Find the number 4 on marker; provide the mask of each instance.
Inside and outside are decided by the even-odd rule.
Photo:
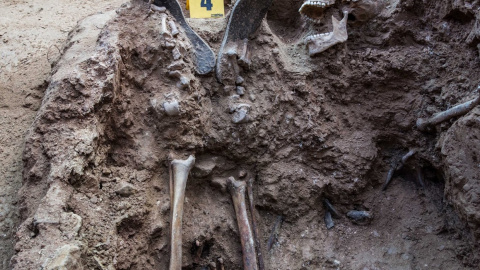
[[[208,10],[206,11],[211,11],[213,6],[212,2],[210,1],[212,0],[201,0],[201,7],[204,7]]]

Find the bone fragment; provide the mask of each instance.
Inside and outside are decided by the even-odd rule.
[[[217,266],[217,270],[225,270],[224,266],[224,262],[222,258],[218,258],[217,260],[218,264]]]
[[[324,219],[326,226],[327,229],[330,229],[334,227],[334,224],[331,213],[329,211],[325,211],[325,215]]]
[[[188,175],[195,162],[195,159],[191,154],[187,160],[173,160],[170,164],[173,175],[173,182],[170,188],[171,194],[173,194],[173,198],[171,197],[172,204],[171,241],[171,247],[170,270],[181,270],[182,262],[182,229],[183,213],[185,192]]]
[[[340,218],[340,214],[339,213],[335,208],[330,202],[328,199],[324,199],[323,202],[323,204],[326,210],[331,213],[332,217],[336,218]]]
[[[278,235],[282,225],[284,218],[283,216],[279,215],[277,218],[275,223],[272,229],[272,231],[268,240],[267,245],[267,250],[270,251],[275,243],[276,243],[278,239]]]
[[[168,32],[167,23],[167,14],[163,13],[159,16],[161,16],[161,27],[160,34],[164,37],[171,37],[171,35],[169,31]]]
[[[250,178],[247,182],[247,192],[249,200],[249,206],[250,212],[252,219],[252,226],[254,237],[257,254],[258,262],[258,266],[259,270],[265,270],[260,240],[259,241],[259,236],[256,219],[253,198],[253,178]]]
[[[343,20],[339,21],[334,17],[332,16],[333,31],[325,34],[321,34],[312,36],[308,36],[305,40],[305,42],[308,46],[309,52],[309,56],[313,57],[314,56],[324,51],[337,44],[347,41],[348,35],[346,25],[347,27],[348,12],[344,10],[343,14],[344,14]]]
[[[237,86],[236,89],[236,91],[239,96],[243,96],[245,93],[245,88],[241,86]]]
[[[432,117],[428,119],[419,118],[416,123],[417,127],[420,131],[426,131],[430,127],[441,123],[455,117],[464,115],[467,113],[480,103],[480,84],[476,90],[478,96],[474,99],[464,103],[456,106],[443,112],[441,112]]]
[[[150,7],[151,10],[154,11],[162,13],[165,13],[166,12],[166,8],[164,7],[160,7],[153,4],[151,4]]]
[[[248,39],[245,39],[241,41],[240,48],[240,53],[238,61],[239,65],[246,69],[249,69],[251,64],[250,57],[250,53],[248,49]]]
[[[245,195],[246,183],[242,181],[238,181],[231,177],[227,180],[234,206],[238,224],[243,255],[244,270],[258,270],[256,253],[255,246],[252,229],[249,222],[248,217],[247,211],[245,203]]]
[[[422,167],[418,166],[416,167],[417,177],[418,181],[421,187],[423,188],[425,187],[423,174]]]
[[[175,100],[168,102],[169,101],[164,102],[163,105],[165,112],[168,116],[176,116],[180,114],[180,108],[179,104],[177,100]]]
[[[401,158],[400,162],[394,164],[390,169],[387,175],[386,181],[385,182],[382,188],[382,191],[385,191],[392,179],[395,172],[403,168],[403,167],[406,163],[412,156],[416,154],[417,151],[414,149],[412,150],[411,150]]]
[[[175,23],[175,22],[170,20],[169,22],[168,20],[168,23],[171,29],[171,32],[174,37],[178,35],[179,33],[178,29]]]
[[[373,214],[372,213],[368,211],[364,211],[352,210],[347,213],[347,217],[351,219],[351,221],[355,224],[362,225],[366,225],[370,223],[373,218]]]

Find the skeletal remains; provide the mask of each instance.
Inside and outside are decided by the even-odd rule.
[[[184,203],[185,192],[188,175],[194,164],[195,159],[191,154],[187,160],[173,160],[170,165],[170,188],[171,210],[171,247],[170,270],[180,270],[182,265],[182,226]]]
[[[258,28],[272,0],[238,0],[232,11],[218,57],[216,72],[217,80],[225,85],[226,90],[236,89],[237,95],[233,95],[229,110],[233,115],[232,122],[236,124],[246,123],[252,120],[251,114],[252,105],[240,102],[239,98],[245,94],[244,82],[240,69],[248,70],[250,66],[250,53],[248,49],[248,39]],[[386,1],[362,0],[305,0],[298,11],[304,19],[314,24],[321,24],[326,10],[332,7],[338,7],[343,16],[340,20],[332,16],[331,25],[332,31],[324,33],[306,36],[303,42],[307,45],[309,55],[313,57],[337,44],[346,42],[348,38],[347,21],[352,18],[355,22],[365,22],[380,13]],[[167,8],[180,23],[196,50],[197,72],[201,74],[207,74],[212,66],[211,51],[203,40],[194,34],[185,21],[177,0],[156,0],[154,4],[165,4],[166,8],[151,4],[149,13],[159,12],[161,23],[160,35],[165,41],[165,47],[171,48],[175,62],[168,66],[168,76],[179,79],[179,88],[188,89],[191,80],[180,72],[185,66],[178,47],[186,48],[174,38],[180,33],[174,20],[168,20]],[[244,270],[264,270],[264,265],[254,209],[253,194],[253,181],[251,177],[247,182],[234,180],[231,176],[227,182],[232,198],[237,220],[243,254]],[[180,270],[182,266],[182,223],[185,192],[188,175],[196,159],[192,156],[185,160],[173,160],[170,165],[171,233],[171,249],[170,270]],[[421,131],[454,117],[464,115],[480,103],[480,86],[477,87],[477,98],[438,114],[429,119],[418,119],[417,128]],[[391,166],[382,190],[386,190],[395,172],[401,169],[417,150],[411,150]],[[368,211],[351,210],[346,215],[354,224],[365,225],[373,219],[373,214]],[[340,218],[340,214],[327,199],[323,199],[327,230],[334,227],[333,218]],[[171,98],[162,104],[166,115],[173,116],[180,114],[179,102],[175,99]],[[267,250],[270,251],[276,241],[284,216],[278,216],[267,244]],[[210,262],[210,269],[224,269],[223,260],[219,257],[217,263]],[[420,183],[423,187],[423,176],[420,167],[416,167]],[[246,190],[251,217],[250,222],[245,195]],[[202,54],[208,53],[208,57],[202,58]]]
[[[425,119],[419,118],[416,124],[418,129],[422,131],[426,130],[430,127],[436,125],[453,118],[464,115],[470,111],[476,106],[480,104],[480,84],[476,90],[477,97],[474,99],[459,105],[453,107],[445,111],[439,113],[429,119]]]

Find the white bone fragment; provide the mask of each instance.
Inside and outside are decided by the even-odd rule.
[[[153,4],[151,4],[150,8],[152,11],[161,12],[159,13],[164,13],[166,12],[166,8],[164,7],[160,7]]]
[[[174,100],[170,102],[167,101],[163,103],[163,105],[165,112],[168,116],[176,116],[180,114],[180,108],[179,104],[177,100]]]
[[[170,20],[169,22],[168,20],[168,23],[170,27],[172,32],[171,32],[174,37],[178,35],[179,33],[178,29],[174,21]]]

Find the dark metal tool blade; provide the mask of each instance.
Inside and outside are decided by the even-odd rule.
[[[257,30],[266,14],[273,0],[237,0],[231,12],[222,44],[219,51],[218,59],[223,56],[225,46],[229,43],[247,39]],[[222,81],[220,73],[221,66],[221,61],[217,61],[217,80]]]
[[[164,6],[172,15],[185,31],[186,34],[194,48],[194,62],[196,66],[197,73],[202,75],[210,73],[214,69],[215,65],[215,54],[207,43],[194,31],[191,28],[186,21],[181,7],[177,0],[155,0],[154,4],[158,6]]]

